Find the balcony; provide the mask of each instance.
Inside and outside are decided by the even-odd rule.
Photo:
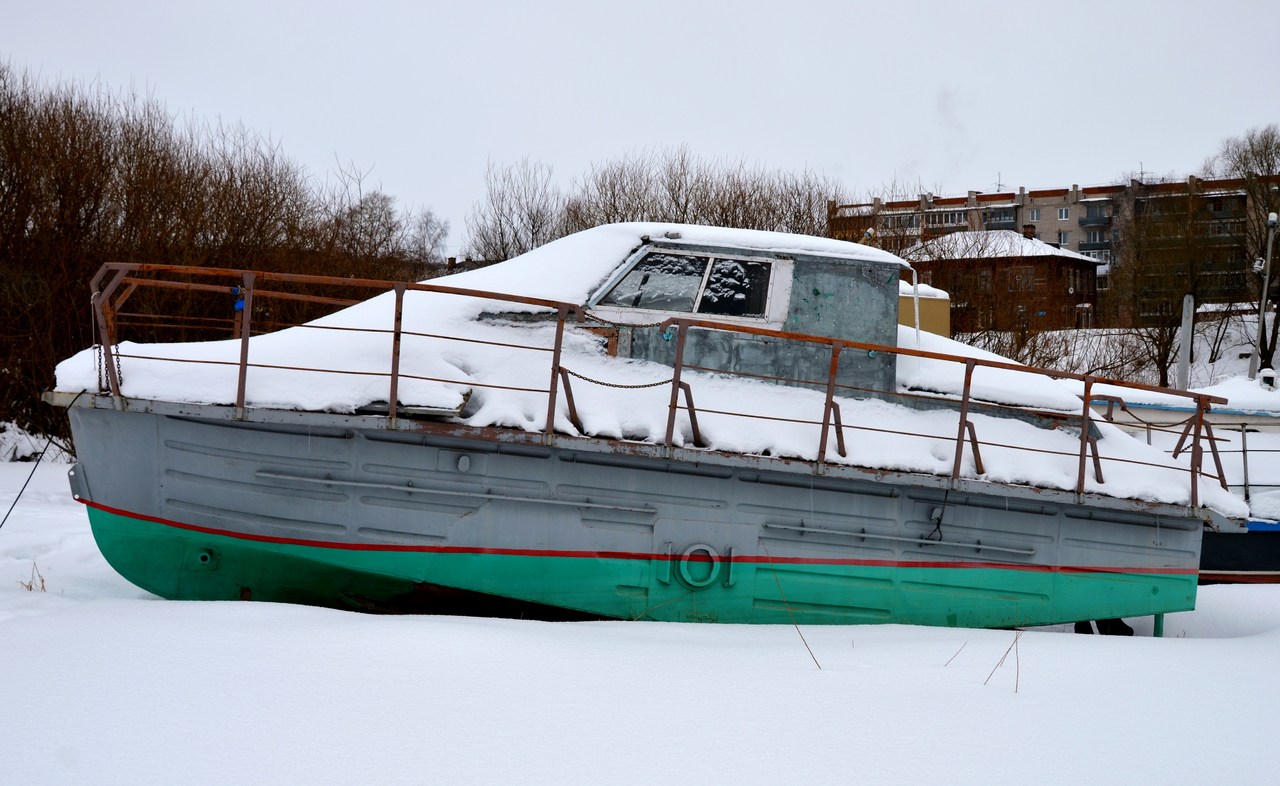
[[[1081,242],[1079,245],[1079,252],[1094,251],[1099,251],[1110,250],[1112,246],[1111,242],[1107,241],[1101,242]]]
[[[1079,218],[1079,226],[1084,227],[1091,227],[1106,226],[1110,225],[1112,218],[1109,214],[1102,216],[1087,216]]]
[[[984,221],[984,226],[986,230],[1016,230],[1016,222],[1013,218],[1001,219],[992,219]]]

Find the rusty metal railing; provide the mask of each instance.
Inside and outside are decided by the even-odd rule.
[[[579,376],[562,365],[566,323],[571,316],[581,326],[591,319],[579,304],[433,284],[169,265],[104,264],[92,282],[93,317],[102,337],[106,392],[121,397],[118,322],[122,307],[139,288],[198,293],[234,293],[244,300],[234,323],[233,337],[240,341],[238,361],[168,360],[237,366],[235,405],[238,417],[245,417],[248,369],[260,367],[343,374],[387,376],[387,400],[390,425],[396,428],[400,380],[412,379],[546,394],[545,437],[554,441],[559,391],[563,388],[568,418],[583,433],[569,376]],[[1226,403],[1219,397],[1017,364],[683,317],[664,320],[657,329],[676,331],[672,377],[654,385],[670,385],[663,445],[672,450],[680,412],[687,416],[695,447],[705,446],[687,370],[778,380],[824,390],[821,419],[811,420],[720,410],[701,410],[705,413],[816,425],[821,427],[815,462],[819,468],[827,461],[830,435],[834,429],[837,455],[847,457],[846,429],[937,439],[949,437],[844,423],[837,395],[842,390],[894,397],[922,398],[918,393],[856,389],[838,383],[841,353],[852,349],[963,365],[963,381],[958,399],[945,399],[959,408],[950,478],[960,479],[966,444],[973,455],[975,472],[985,474],[980,445],[1077,457],[1075,493],[1084,494],[1088,468],[1097,483],[1103,483],[1102,460],[1169,468],[1165,465],[1101,456],[1091,426],[1093,401],[1124,402],[1120,397],[1093,395],[1095,385],[1164,393],[1189,399],[1195,404],[1174,454],[1190,449],[1190,505],[1199,508],[1198,478],[1214,477],[1225,490],[1227,483],[1211,428],[1204,416],[1214,404]],[[393,324],[387,328],[308,324],[299,327],[381,333],[391,337],[390,363],[387,372],[375,372],[251,363],[251,338],[255,329],[254,302],[274,299],[337,307],[359,302],[363,299],[291,292],[288,287],[322,287],[347,292],[394,293]],[[972,394],[974,372],[981,367],[1081,381],[1084,389],[1079,416],[1064,412],[1040,413],[1080,428],[1079,450],[1074,453],[981,441],[970,415],[976,403]],[[410,290],[539,307],[555,323],[551,346],[488,341],[467,337],[406,331],[403,324],[405,295]],[[406,335],[550,353],[547,387],[533,388],[498,385],[472,379],[453,380],[415,375],[401,369],[401,346]],[[827,376],[820,380],[784,380],[725,369],[711,369],[685,364],[685,343],[690,330],[722,331],[827,346],[831,352]],[[1204,441],[1210,445],[1217,475],[1203,472]],[[981,401],[979,407],[1029,412],[1026,408]],[[204,326],[201,317],[186,317],[187,325]],[[159,316],[131,313],[130,318]]]

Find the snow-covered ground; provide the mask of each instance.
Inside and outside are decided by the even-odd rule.
[[[813,659],[793,627],[648,623],[549,623],[445,617],[384,617],[263,603],[161,601],[118,578],[96,551],[84,513],[67,492],[64,465],[42,465],[0,535],[0,781],[7,783],[646,783],[677,780],[698,783],[1273,783],[1280,760],[1272,723],[1280,698],[1280,587],[1202,587],[1197,610],[1166,617],[1166,639],[1150,639],[1151,620],[1133,620],[1138,638],[1076,636],[1057,630],[993,631],[881,626],[803,627]],[[0,513],[11,504],[32,465],[0,462]]]

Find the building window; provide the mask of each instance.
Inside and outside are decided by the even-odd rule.
[[[1034,268],[1029,266],[1022,267],[1015,267],[1010,270],[1009,287],[1010,291],[1034,291]]]
[[[1085,233],[1086,235],[1085,242],[1092,243],[1102,243],[1107,242],[1107,233],[1102,230],[1089,230]]]
[[[1061,246],[1065,246],[1069,244],[1070,240],[1070,231],[1058,231],[1058,244]]]
[[[930,213],[928,217],[928,224],[931,226],[962,226],[967,224],[965,211],[959,210],[957,211],[946,211]]]
[[[1040,212],[1041,212],[1039,208],[1031,208],[1029,211],[1029,221],[1035,222],[1040,220]]]
[[[1109,214],[1107,206],[1104,204],[1091,204],[1086,207],[1086,218],[1096,219],[1107,218]]]
[[[1057,211],[1057,216],[1058,220],[1069,220],[1070,214],[1070,209],[1067,207],[1060,207]]]
[[[885,226],[891,230],[913,230],[919,228],[919,216],[916,214],[887,214],[884,218]]]

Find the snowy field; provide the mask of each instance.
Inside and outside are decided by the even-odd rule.
[[[1280,587],[1202,587],[1197,611],[1168,616],[1165,639],[1150,639],[1151,619],[1134,620],[1135,639],[1072,635],[1059,630],[991,631],[882,626],[803,627],[812,658],[793,627],[630,623],[549,623],[445,617],[384,617],[263,603],[162,601],[114,575],[96,550],[83,511],[66,490],[65,465],[42,465],[0,535],[0,783],[804,783],[1274,783],[1280,760],[1273,724],[1280,701]],[[0,511],[8,509],[32,465],[0,461]]]

